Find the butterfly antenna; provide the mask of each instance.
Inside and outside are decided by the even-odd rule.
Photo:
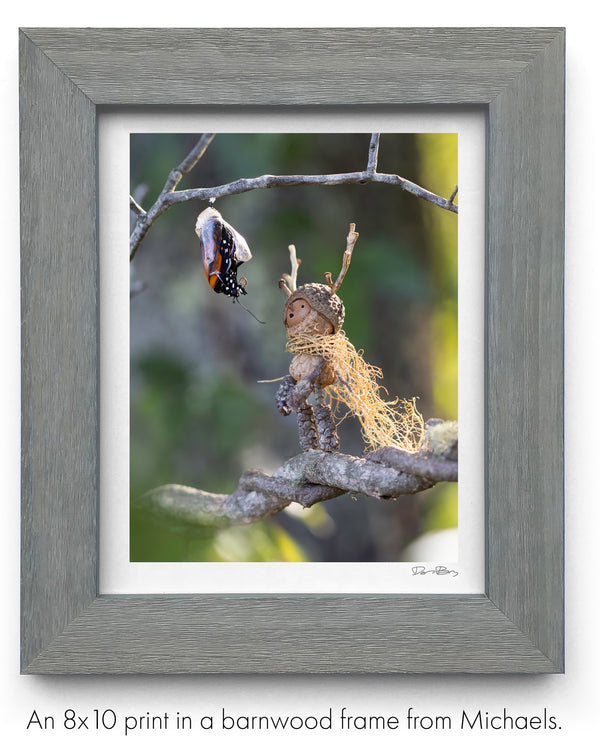
[[[260,320],[254,313],[243,304],[241,302],[237,296],[235,299],[234,297],[234,303],[237,299],[238,304],[247,312],[258,322],[265,325],[265,321]]]

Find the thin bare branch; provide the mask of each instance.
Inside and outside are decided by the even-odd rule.
[[[184,174],[191,169],[202,155],[215,134],[204,134],[194,149],[179,166],[171,172],[163,190],[154,204],[144,216],[139,216],[130,238],[130,260],[134,257],[136,251],[152,224],[172,205],[192,200],[209,201],[228,196],[241,194],[252,190],[305,185],[335,186],[345,184],[357,184],[380,183],[393,185],[441,208],[457,214],[459,209],[453,202],[455,191],[450,199],[446,199],[425,189],[418,185],[395,174],[380,173],[376,171],[378,154],[379,134],[373,134],[370,143],[367,169],[363,171],[321,175],[264,175],[253,178],[242,178],[230,183],[210,188],[198,188],[178,191],[174,189]]]
[[[222,526],[253,523],[273,516],[294,501],[307,509],[320,502],[337,497],[347,492],[364,494],[382,500],[391,500],[429,488],[439,481],[457,481],[458,471],[457,462],[385,447],[364,458],[335,452],[307,451],[289,460],[271,476],[257,470],[247,471],[240,478],[237,489],[230,495],[208,493],[194,488],[172,485],[158,487],[135,501],[138,509],[161,518],[161,522],[188,531],[197,526]]]
[[[369,151],[367,169],[371,174],[375,173],[377,169],[378,155],[380,137],[380,133],[372,133],[371,139],[369,147]]]
[[[450,196],[447,202],[449,207],[452,205],[458,193],[458,185],[456,185]]]
[[[168,196],[172,194],[184,175],[192,169],[203,155],[214,138],[215,133],[204,133],[180,165],[172,170],[158,198],[148,212],[138,213],[138,217],[130,238],[130,259],[132,261],[141,242],[156,219],[166,211],[170,204],[167,200]]]
[[[206,150],[212,141],[215,135],[214,133],[204,133],[180,165],[172,170],[163,189],[162,193],[172,192],[185,174],[187,174],[197,163],[204,154]]]
[[[458,207],[453,204],[449,207],[447,200],[423,188],[412,182],[394,174],[374,173],[366,171],[320,175],[264,175],[254,178],[242,178],[233,182],[211,188],[199,188],[172,192],[166,198],[169,205],[190,200],[200,200],[207,201],[211,198],[221,198],[227,196],[240,194],[255,189],[264,189],[305,185],[335,186],[343,184],[355,184],[382,183],[396,186],[439,207],[458,213]]]
[[[131,210],[139,216],[142,216],[146,214],[144,210],[137,202],[134,198],[134,197],[130,195],[130,206]]]

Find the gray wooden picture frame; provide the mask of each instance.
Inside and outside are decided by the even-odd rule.
[[[563,445],[564,70],[564,29],[21,29],[20,30],[22,335],[22,667],[23,673],[396,673],[403,672],[546,673],[564,670]],[[103,106],[247,106],[368,108],[434,105],[479,105],[487,111],[486,349],[486,593],[478,595],[98,595],[99,452],[97,114]]]

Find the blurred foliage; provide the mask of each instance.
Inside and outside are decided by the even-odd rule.
[[[298,282],[322,281],[324,271],[339,272],[349,223],[355,221],[360,237],[340,293],[346,308],[345,332],[367,361],[384,369],[384,384],[391,396],[416,397],[423,416],[457,419],[457,217],[391,186],[375,185],[306,186],[253,191],[217,201],[217,209],[247,239],[254,258],[239,270],[249,281],[243,302],[266,324],[262,326],[229,298],[213,293],[204,277],[194,223],[206,203],[190,202],[174,206],[155,223],[139,248],[132,270],[133,278],[144,281],[148,287],[131,301],[131,494],[135,496],[164,483],[186,484],[214,492],[230,493],[244,470],[258,467],[270,473],[299,450],[295,419],[280,417],[273,400],[278,383],[260,384],[256,381],[284,376],[290,363],[282,317],[284,297],[276,282],[289,267],[288,245],[294,243],[302,261]],[[206,529],[192,535],[183,530],[169,530],[133,511],[131,517],[131,561],[391,561],[401,559],[403,549],[425,531],[458,525],[456,485],[442,485],[419,495],[385,503],[362,497],[333,499],[307,511],[295,506],[260,524],[217,531]],[[364,169],[371,134],[218,134],[195,169],[181,181],[179,188],[208,187],[262,174],[320,174]],[[396,173],[446,197],[458,182],[457,134],[383,134],[380,142],[379,171]],[[134,134],[131,138],[131,191],[148,190],[141,204],[147,209],[158,195],[170,170],[182,160],[199,137],[195,134]],[[341,449],[359,456],[364,450],[356,420],[346,419],[340,427]]]
[[[435,343],[431,350],[432,366],[435,376],[432,382],[433,411],[437,417],[455,419],[458,412],[458,243],[456,216],[445,211],[435,210],[435,206],[425,205],[423,209],[424,226],[428,241],[436,259],[431,271],[435,276],[436,299],[431,318],[432,338]],[[445,196],[453,182],[458,185],[458,134],[417,134],[416,139],[420,157],[423,185],[434,192]],[[425,532],[458,526],[458,485],[448,483],[438,487],[433,499],[427,499],[423,505],[423,528]]]

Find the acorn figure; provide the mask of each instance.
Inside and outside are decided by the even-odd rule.
[[[287,349],[295,355],[277,393],[276,400],[280,413],[287,417],[294,410],[297,415],[300,443],[303,450],[318,449],[335,452],[340,446],[331,404],[345,406],[360,419],[365,442],[373,449],[385,445],[394,445],[410,451],[418,450],[423,432],[423,420],[412,401],[403,401],[403,411],[399,412],[393,407],[398,403],[383,400],[379,394],[380,387],[376,381],[383,376],[381,370],[368,364],[354,348],[342,330],[345,314],[344,304],[337,293],[348,269],[358,234],[355,230],[355,224],[351,224],[340,273],[334,283],[330,273],[324,274],[327,284],[309,283],[296,287],[299,262],[294,245],[289,246],[292,273],[283,275],[278,284],[287,296],[282,318],[288,335]],[[307,400],[314,393],[314,405],[309,404]]]
[[[300,444],[303,450],[320,448],[325,451],[336,451],[339,447],[339,440],[331,406],[325,402],[323,388],[332,385],[337,378],[333,362],[321,354],[301,352],[295,355],[290,365],[289,371],[277,393],[278,408],[283,415],[289,415],[293,409],[297,414]],[[289,247],[292,266],[292,275],[285,274],[278,284],[288,296],[283,310],[283,319],[290,341],[302,336],[310,338],[333,335],[340,331],[344,321],[345,311],[343,303],[336,293],[342,281],[349,264],[353,248],[358,236],[352,223],[349,233],[342,271],[334,285],[331,280],[331,274],[325,274],[328,284],[308,283],[296,288],[297,271],[299,264],[294,246]],[[314,406],[308,403],[307,398],[314,392],[315,401]]]
[[[298,419],[300,443],[303,449],[319,448],[326,451],[333,451],[339,449],[339,441],[331,407],[323,401],[323,387],[333,384],[336,379],[336,374],[332,363],[320,354],[298,353],[293,358],[289,371],[278,392],[278,404],[280,412],[285,415],[296,409]],[[327,335],[337,333],[343,324],[345,311],[341,299],[328,287],[322,284],[308,283],[290,292],[284,308],[283,319],[290,339],[301,334]],[[315,398],[314,408],[305,400],[314,392]]]

